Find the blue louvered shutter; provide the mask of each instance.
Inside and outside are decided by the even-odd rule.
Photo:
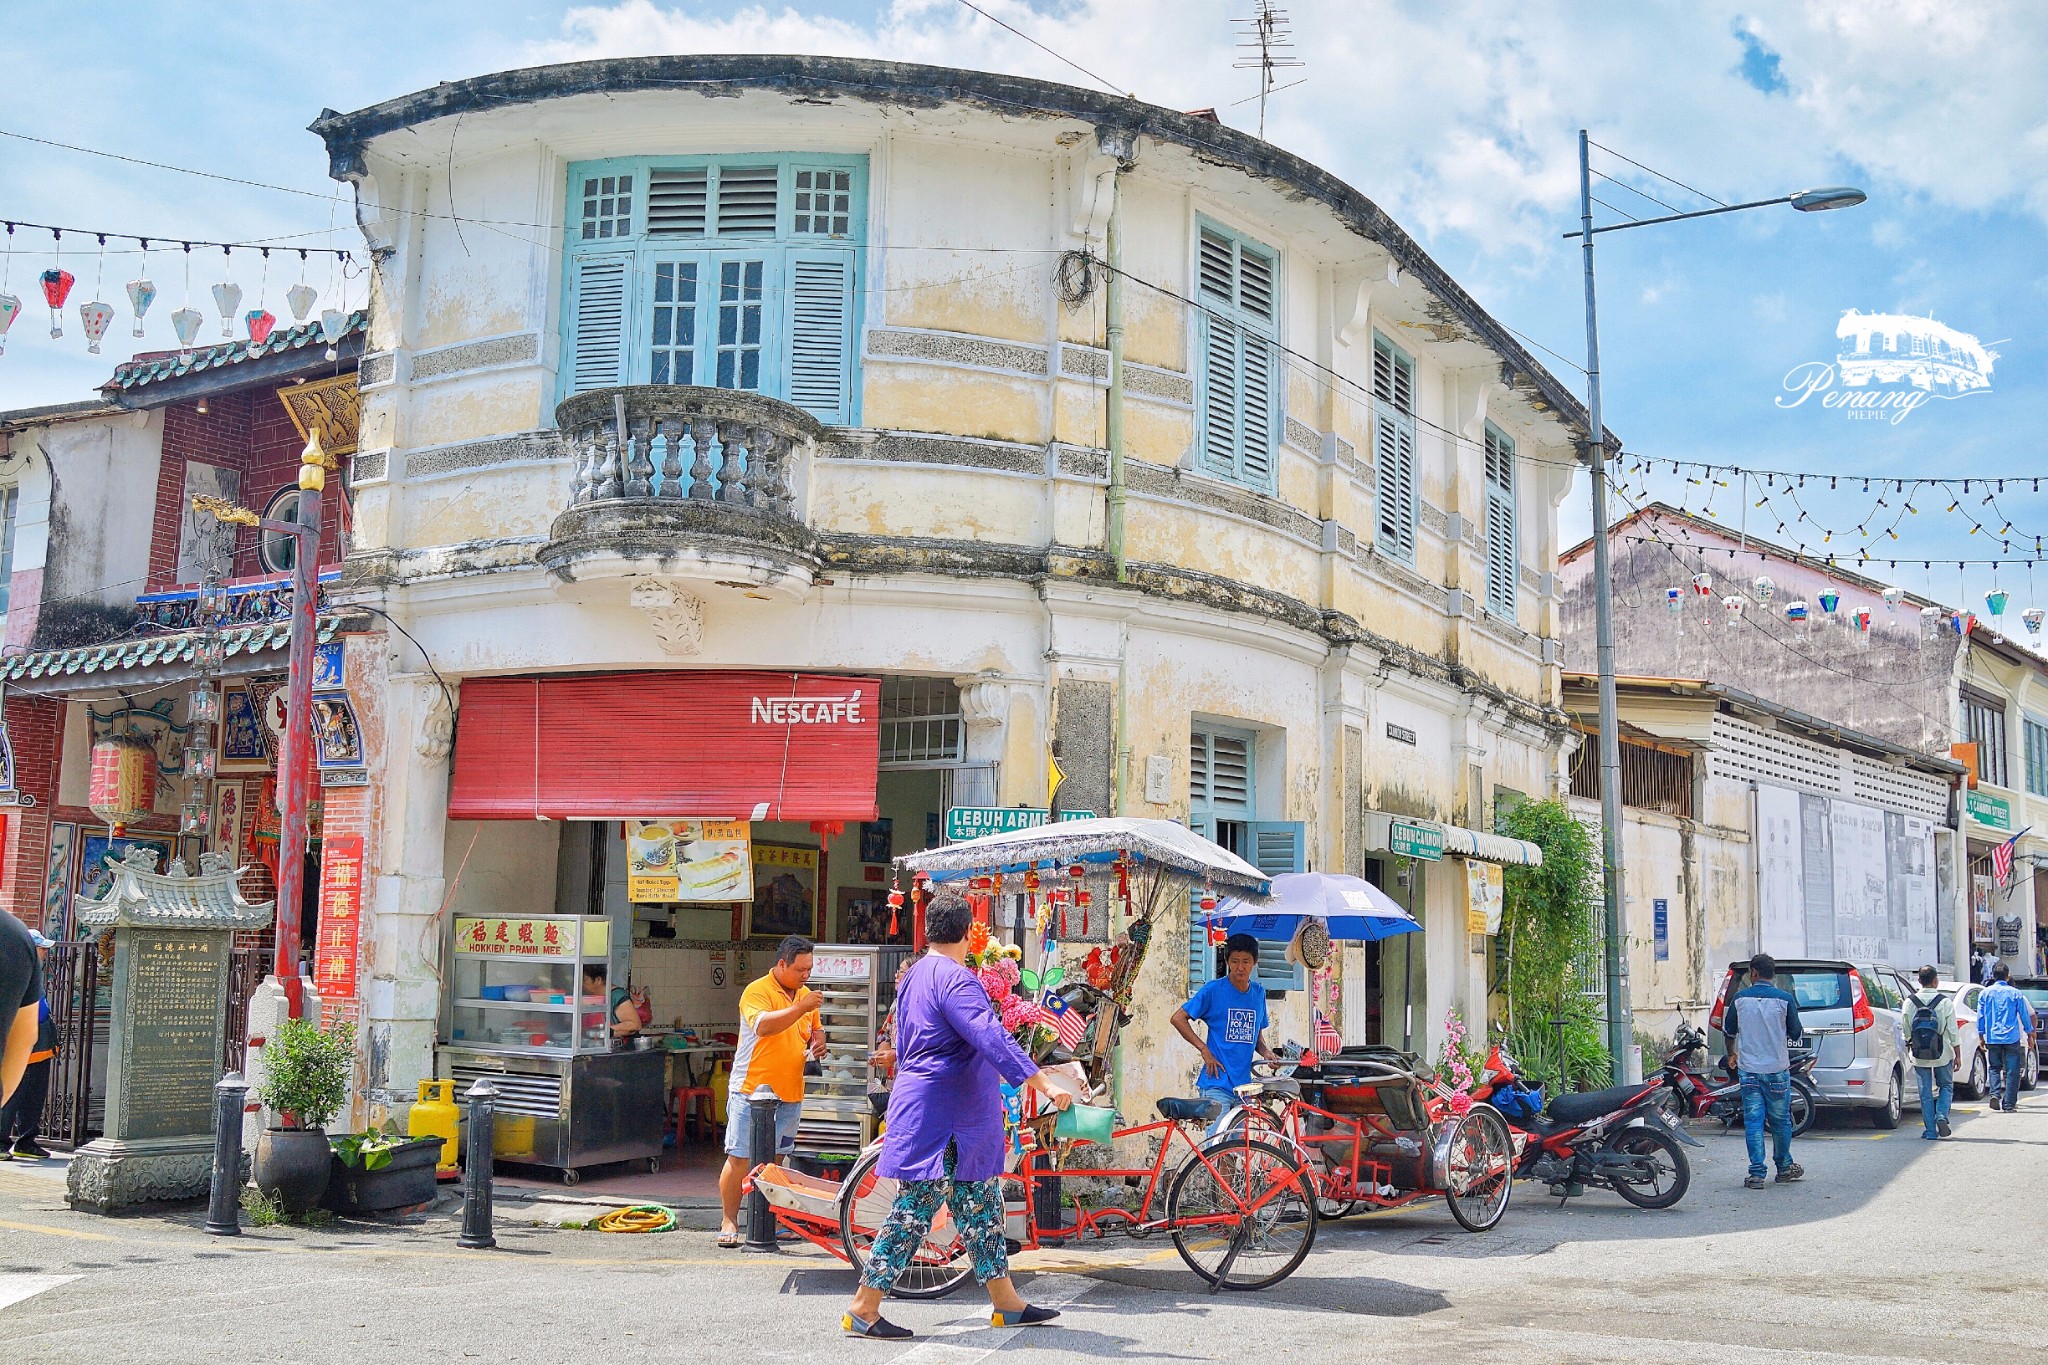
[[[1305,870],[1305,825],[1301,822],[1254,822],[1249,826],[1250,861],[1269,877]],[[1261,943],[1256,979],[1270,991],[1300,990],[1306,987],[1305,968],[1285,960],[1286,943]]]
[[[791,251],[787,268],[789,375],[788,400],[828,424],[845,425],[852,421],[853,297],[854,264],[850,251]]]
[[[1489,611],[1512,622],[1517,616],[1519,565],[1515,511],[1515,447],[1513,441],[1489,424],[1485,431],[1485,453],[1486,604]]]
[[[1189,895],[1189,919],[1190,927],[1187,996],[1191,997],[1201,986],[1216,975],[1216,953],[1208,945],[1203,913],[1199,905],[1200,893],[1198,889]],[[1215,830],[1213,818],[1205,814],[1192,814],[1189,819],[1189,829],[1203,837],[1213,839]]]
[[[581,258],[576,263],[566,334],[569,345],[569,392],[579,392],[629,383],[628,369],[632,258],[606,255]]]
[[[1377,546],[1383,552],[1410,563],[1415,559],[1415,534],[1418,506],[1413,360],[1376,335],[1373,371],[1377,502]]]

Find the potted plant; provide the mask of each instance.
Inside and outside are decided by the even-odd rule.
[[[332,1166],[322,1206],[340,1214],[363,1215],[406,1209],[430,1203],[436,1195],[436,1172],[442,1139],[435,1136],[408,1139],[389,1120],[381,1131],[370,1133],[339,1135],[331,1138]]]
[[[306,1019],[285,1020],[271,1036],[263,1052],[264,1076],[257,1095],[278,1116],[279,1126],[265,1128],[256,1149],[252,1168],[258,1188],[289,1214],[301,1214],[317,1206],[327,1187],[332,1159],[324,1125],[334,1117],[345,1101],[355,1050],[354,1025],[344,1023],[328,1033]]]

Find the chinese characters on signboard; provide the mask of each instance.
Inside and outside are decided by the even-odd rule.
[[[313,964],[316,987],[328,1002],[355,997],[365,843],[361,835],[335,835],[323,841],[318,922]]]
[[[590,919],[488,916],[484,917],[458,917],[455,923],[456,950],[469,955],[566,959],[577,957],[575,926],[582,924],[583,957],[602,958],[609,952],[609,923],[605,919]]]

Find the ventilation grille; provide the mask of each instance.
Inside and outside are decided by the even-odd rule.
[[[1891,766],[1860,755],[1851,755],[1851,796],[1866,803],[1942,821],[1947,817],[1949,801],[1947,785],[1936,777]]]
[[[1413,362],[1382,341],[1377,341],[1374,353],[1374,396],[1403,414],[1414,414],[1413,372]]]
[[[1716,715],[1712,724],[1713,750],[1708,757],[1711,775],[1760,782],[1828,795],[1845,795],[1840,753],[1821,745],[1772,731],[1733,718]]]
[[[671,170],[655,170],[650,173],[648,189],[648,232],[649,236],[702,237],[706,230],[707,190],[707,172],[702,168]]]
[[[1204,229],[1200,235],[1200,288],[1204,294],[1226,304],[1235,303],[1235,293],[1233,277],[1233,247],[1228,240]]]
[[[488,1081],[496,1093],[495,1111],[500,1114],[514,1114],[551,1119],[562,1117],[562,1082],[559,1076],[523,1074],[473,1066],[453,1065],[450,1070],[458,1096],[465,1096],[476,1081]]]
[[[1241,250],[1239,257],[1239,306],[1247,313],[1259,318],[1270,320],[1274,314],[1274,267],[1271,259],[1249,250]]]
[[[717,229],[720,235],[771,236],[776,232],[778,171],[772,167],[724,168],[719,174],[717,193]]]

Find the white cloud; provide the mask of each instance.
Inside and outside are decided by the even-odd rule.
[[[1777,193],[1867,170],[1879,184],[1968,211],[2021,206],[2048,217],[2048,28],[2029,20],[2027,0],[1819,0],[1758,20],[1727,0],[1651,8],[1535,1],[1507,9],[1492,1],[1297,0],[1290,8],[1307,84],[1273,97],[1268,137],[1341,174],[1421,236],[1461,235],[1511,267],[1554,259],[1555,232],[1576,217],[1576,131],[1583,123],[1600,140],[1720,197]],[[530,47],[535,60],[678,52],[786,52],[866,56],[1008,71],[1079,84],[1088,78],[951,0],[896,0],[870,25],[752,4],[726,13],[625,0],[571,10],[559,38]],[[1233,70],[1237,0],[1077,0],[1049,14],[1019,0],[985,0],[982,7],[1144,99],[1180,109],[1216,105],[1236,127],[1256,126],[1251,105],[1229,106],[1254,88],[1252,73]],[[1745,36],[1779,57],[1786,92],[1764,93],[1741,77]],[[1684,195],[1608,158],[1603,167],[1679,204]],[[1660,209],[1604,183],[1595,193],[1642,216]]]

